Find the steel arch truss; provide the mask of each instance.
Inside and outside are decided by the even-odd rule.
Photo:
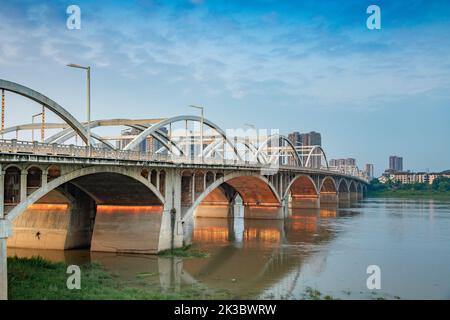
[[[275,134],[270,136],[258,147],[257,152],[255,155],[255,158],[258,158],[258,156],[263,155],[267,162],[272,162],[274,158],[275,159],[280,156],[280,152],[285,148],[279,148],[277,149],[275,154],[271,154],[269,158],[269,154],[265,153],[264,150],[267,146],[269,142],[274,140],[274,139],[285,141],[288,145],[288,147],[293,154],[294,157],[296,161],[297,166],[303,166],[302,161],[297,152],[294,145],[293,144],[288,138],[282,135],[278,134]]]
[[[6,80],[0,79],[0,89],[1,89],[15,93],[32,100],[42,105],[50,110],[60,117],[64,121],[75,131],[76,131],[83,141],[87,143],[88,139],[87,132],[81,123],[76,120],[67,110],[54,101],[38,92],[31,89],[22,85],[12,82]],[[88,143],[92,146],[92,140]]]
[[[186,121],[191,121],[201,123],[216,131],[226,142],[232,149],[238,160],[243,161],[236,147],[227,137],[225,132],[218,126],[209,120],[207,119],[202,119],[200,116],[184,115],[182,116],[178,116],[166,119],[147,128],[143,131],[130,142],[123,150],[132,150],[135,148],[150,135],[151,135],[166,126],[177,122]]]

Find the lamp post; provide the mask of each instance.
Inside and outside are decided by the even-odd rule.
[[[190,105],[190,107],[198,109],[201,111],[201,120],[200,137],[200,154],[201,160],[203,163],[203,135],[204,117],[204,107],[200,106],[192,105]]]
[[[87,71],[87,140],[88,140],[86,144],[89,148],[90,146],[91,137],[90,128],[90,66],[83,66],[75,64],[68,64],[67,66],[69,67],[83,69]]]

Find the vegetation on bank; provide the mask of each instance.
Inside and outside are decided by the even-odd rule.
[[[368,188],[368,195],[374,197],[390,197],[413,198],[428,198],[450,200],[450,178],[444,177],[439,177],[434,180],[432,184],[423,183],[403,184],[397,181],[388,181],[385,183],[380,183],[378,179],[372,179]]]
[[[50,262],[40,257],[27,258],[9,257],[8,262],[8,281],[9,299],[14,300],[168,300],[179,299],[183,300],[206,299],[231,299],[231,293],[224,291],[206,291],[198,286],[192,286],[178,290],[161,290],[159,283],[152,284],[146,279],[137,275],[135,281],[131,284],[122,280],[106,271],[98,264],[89,264],[80,266],[81,270],[81,290],[69,290],[66,285],[68,276],[66,272],[67,266],[63,263]]]
[[[181,248],[171,249],[170,249],[159,252],[158,255],[164,257],[174,257],[193,258],[205,258],[209,256],[209,253],[205,251],[197,249],[193,249],[191,245],[187,245]]]

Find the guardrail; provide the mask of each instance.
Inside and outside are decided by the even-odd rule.
[[[35,141],[36,142],[0,139],[0,153],[24,154],[62,156],[70,157],[102,159],[144,161],[149,161],[192,164],[209,164],[239,166],[251,166],[265,168],[270,170],[280,167],[293,167],[288,165],[268,164],[263,164],[252,161],[242,161],[234,159],[221,159],[171,155],[167,154],[159,154],[137,151],[100,148],[72,145],[54,144],[48,144]],[[367,177],[364,172],[357,170],[352,170],[352,172],[345,172],[342,168],[330,167],[303,167],[307,169],[319,169],[325,171],[329,171],[352,176],[368,181]]]

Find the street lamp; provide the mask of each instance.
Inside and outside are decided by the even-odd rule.
[[[200,137],[200,156],[203,163],[203,134],[204,116],[204,107],[194,105],[190,105],[190,107],[195,108],[201,110],[201,120]]]
[[[72,64],[67,64],[68,67],[83,69],[87,71],[87,142],[86,144],[89,148],[90,144],[90,136],[91,138],[90,129],[90,66],[86,66],[88,67],[70,63]]]

